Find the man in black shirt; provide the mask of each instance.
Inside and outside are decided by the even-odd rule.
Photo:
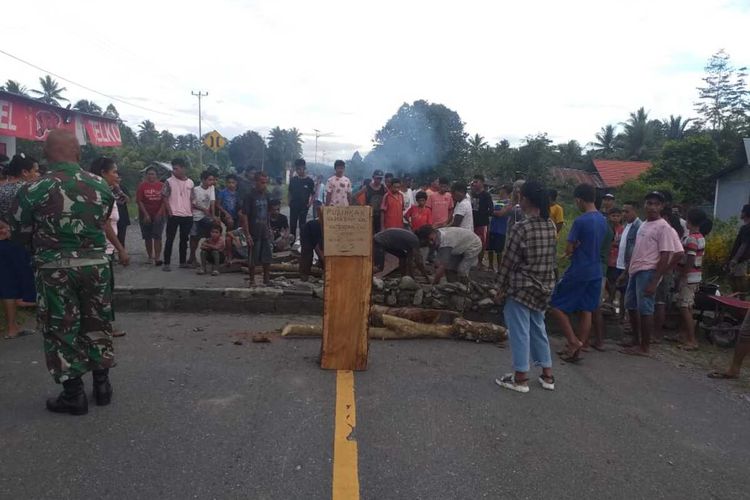
[[[281,204],[281,200],[271,200],[269,207],[269,221],[273,236],[273,252],[282,252],[288,250],[292,242],[290,233],[290,229],[287,217],[283,214],[280,213]]]
[[[288,190],[289,196],[290,218],[290,228],[291,234],[296,240],[297,228],[302,228],[306,221],[311,201],[315,191],[315,184],[313,180],[306,175],[306,163],[304,159],[300,158],[295,161],[295,169],[296,175],[290,180]]]
[[[485,190],[485,177],[479,174],[474,176],[471,188],[471,200],[474,229],[475,234],[479,237],[482,243],[482,250],[478,257],[478,264],[482,267],[484,253],[487,248],[489,222],[490,224],[490,218],[493,213],[494,205],[491,195]]]
[[[399,228],[390,228],[377,233],[374,237],[373,248],[373,258],[376,272],[382,271],[384,266],[386,252],[399,258],[399,270],[402,276],[409,275],[413,277],[413,270],[412,263],[416,264],[417,269],[427,278],[428,274],[423,264],[420,250],[420,242],[416,235],[411,231]]]
[[[727,267],[730,273],[730,280],[733,292],[747,293],[747,282],[748,260],[750,256],[750,205],[744,205],[741,211],[741,219],[743,224],[738,233],[730,253],[730,258]]]
[[[264,172],[256,172],[255,177],[255,188],[246,195],[239,213],[240,223],[248,240],[249,252],[248,266],[249,274],[249,286],[255,286],[254,273],[256,265],[261,264],[263,268],[263,282],[267,285],[270,281],[270,265],[272,261],[272,236],[269,217],[270,198],[267,191],[268,177]]]
[[[313,252],[317,255],[320,267],[324,268],[323,241],[323,235],[322,226],[320,220],[313,220],[306,223],[300,230],[301,256],[299,266],[300,279],[307,282],[313,262]]]
[[[382,170],[375,170],[372,177],[372,182],[365,187],[365,204],[372,207],[373,217],[373,231],[375,235],[381,231],[381,207],[383,198],[386,193],[386,188],[382,181],[384,176]]]

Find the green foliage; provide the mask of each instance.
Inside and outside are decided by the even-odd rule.
[[[620,146],[617,132],[615,126],[609,124],[601,128],[602,129],[595,136],[596,141],[589,144],[593,147],[594,156],[604,158],[614,158]]]
[[[630,114],[629,119],[622,124],[624,129],[619,139],[622,145],[623,157],[629,160],[645,160],[654,156],[659,147],[663,135],[661,122],[657,120],[648,120],[648,114],[642,106],[636,111]]]
[[[229,144],[228,149],[229,156],[233,165],[244,168],[252,166],[259,169],[264,166],[267,156],[267,152],[265,140],[255,131],[248,130],[244,133],[232,139]]]
[[[706,239],[706,247],[702,265],[704,273],[704,278],[724,275],[725,273],[722,268],[729,260],[731,250],[738,231],[738,222],[737,218],[733,218],[725,222],[715,220],[713,228],[711,232]]]
[[[552,140],[548,138],[546,132],[541,134],[526,136],[523,144],[519,147],[516,159],[517,169],[527,179],[534,179],[544,182],[548,180],[550,167],[559,165],[561,159],[558,151],[552,145]]]
[[[681,141],[675,140],[666,142],[652,169],[644,174],[644,181],[657,183],[662,182],[671,182],[678,191],[682,192],[687,202],[698,202],[711,199],[714,193],[714,183],[710,181],[710,177],[722,169],[723,165],[715,143],[707,135],[691,136]]]
[[[0,90],[4,90],[8,92],[24,96],[28,96],[28,89],[24,86],[18,82],[10,79],[8,79],[4,85],[0,86]]]
[[[706,75],[703,79],[706,85],[698,88],[699,97],[695,105],[695,111],[701,115],[703,122],[709,125],[712,130],[717,130],[729,125],[737,124],[746,118],[747,111],[750,106],[750,94],[745,83],[746,67],[736,68],[730,63],[730,56],[723,49],[711,56],[705,68]]]
[[[643,176],[626,182],[617,189],[617,198],[619,203],[623,203],[627,201],[634,201],[642,203],[647,193],[654,191],[667,192],[671,193],[674,201],[679,202],[684,201],[684,195],[671,183],[667,181],[663,181],[655,182],[646,180]]]
[[[32,88],[31,93],[38,95],[38,100],[47,104],[58,106],[60,105],[59,101],[68,101],[68,99],[62,96],[62,93],[67,90],[65,87],[60,87],[56,80],[52,79],[50,75],[45,75],[45,77],[39,79],[41,90],[33,89]]]
[[[276,127],[269,132],[268,149],[267,154],[268,162],[266,169],[272,177],[282,177],[286,168],[290,168],[295,159],[302,157],[302,135],[297,128],[287,129],[283,129]]]

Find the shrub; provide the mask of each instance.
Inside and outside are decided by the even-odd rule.
[[[736,218],[733,218],[725,222],[715,220],[713,228],[706,240],[706,247],[703,262],[703,269],[704,279],[709,277],[720,276],[725,273],[722,269],[729,259],[731,250],[738,231],[738,222]]]

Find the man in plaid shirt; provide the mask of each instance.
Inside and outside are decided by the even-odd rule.
[[[499,303],[505,301],[503,313],[509,333],[514,373],[509,373],[496,380],[497,384],[504,388],[523,393],[528,392],[528,373],[531,361],[542,368],[542,374],[538,379],[543,389],[554,390],[554,379],[551,368],[552,364],[544,317],[555,282],[556,226],[549,218],[549,203],[547,191],[540,183],[530,181],[522,185],[519,204],[526,217],[515,223],[509,232],[507,244],[499,269],[499,293],[495,300]]]

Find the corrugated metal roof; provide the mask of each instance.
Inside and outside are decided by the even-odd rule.
[[[551,170],[552,177],[557,181],[561,183],[571,183],[576,185],[581,184],[590,184],[597,188],[603,189],[607,188],[598,174],[578,169],[562,167],[552,167]]]
[[[635,178],[650,169],[652,166],[651,162],[643,161],[628,161],[610,160],[594,159],[593,163],[601,178],[607,188],[613,188],[621,186],[625,182]]]

